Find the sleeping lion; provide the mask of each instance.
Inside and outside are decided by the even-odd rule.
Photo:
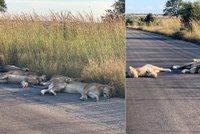
[[[96,101],[99,101],[99,97],[102,96],[103,96],[106,98],[110,98],[111,96],[111,91],[112,87],[105,85],[97,83],[87,83],[76,81],[68,77],[59,75],[61,76],[53,76],[50,81],[41,84],[44,86],[48,86],[48,88],[41,90],[41,94],[44,95],[45,93],[49,93],[55,95],[56,95],[57,92],[76,93],[82,94],[81,95],[80,100],[87,100],[88,98],[89,97],[93,99],[96,99]]]
[[[200,59],[193,59],[192,62],[187,63],[182,65],[173,65],[171,68],[174,70],[183,70],[181,72],[184,74],[188,73],[193,74],[197,73],[200,74]]]
[[[15,70],[6,72],[0,74],[0,83],[20,83],[22,87],[23,88],[28,87],[28,85],[29,83],[37,85],[44,81],[46,81],[46,75],[42,75],[40,76],[33,72],[20,70]]]
[[[0,66],[0,72],[7,72],[16,70],[29,71],[29,68],[22,67],[18,67],[14,65],[2,65],[4,66]]]
[[[130,74],[131,76],[135,78],[142,77],[150,77],[157,78],[158,73],[161,72],[171,72],[171,69],[158,67],[150,64],[147,64],[141,67],[135,68],[131,66],[129,66]]]

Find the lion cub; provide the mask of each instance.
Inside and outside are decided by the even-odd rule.
[[[135,68],[131,66],[129,67],[131,75],[135,78],[142,77],[147,76],[145,77],[150,77],[157,78],[158,73],[162,71],[163,72],[171,72],[171,69],[166,68],[162,68],[149,64],[147,64],[141,67]]]
[[[192,62],[187,63],[183,65],[173,65],[171,68],[175,70],[177,70],[181,69],[182,71],[180,72],[184,74],[188,73],[192,74],[199,73],[200,75],[200,59],[193,59]]]

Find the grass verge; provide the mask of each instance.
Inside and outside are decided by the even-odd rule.
[[[72,77],[80,77],[84,80],[97,82],[96,81],[114,86],[118,96],[124,97],[124,91],[125,89],[124,84],[125,80],[124,71],[125,35],[124,21],[112,22],[108,22],[96,21],[92,15],[82,15],[80,14],[75,16],[71,14],[57,13],[53,13],[48,16],[43,16],[35,14],[9,15],[8,14],[0,17],[0,64],[12,64],[29,67],[31,70],[38,71],[43,74],[47,74],[49,77],[55,74],[60,74]]]

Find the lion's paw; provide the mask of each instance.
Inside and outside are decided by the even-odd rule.
[[[82,96],[81,95],[80,100],[84,101],[87,100],[87,96]]]

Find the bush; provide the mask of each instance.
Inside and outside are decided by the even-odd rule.
[[[192,27],[191,23],[193,20],[196,21],[200,21],[200,2],[198,1],[193,3],[191,2],[187,2],[183,3],[182,8],[180,10],[181,21],[184,26],[190,30],[192,30]]]
[[[127,17],[126,20],[126,26],[131,25],[133,25],[133,21],[134,23],[133,18]]]
[[[143,19],[145,23],[146,22],[149,26],[150,23],[155,21],[155,19],[152,13],[148,13],[150,14],[146,14],[148,15]],[[141,19],[142,21],[142,18]]]
[[[183,39],[184,35],[183,32],[179,31],[172,34],[172,36],[173,38],[178,39]]]

